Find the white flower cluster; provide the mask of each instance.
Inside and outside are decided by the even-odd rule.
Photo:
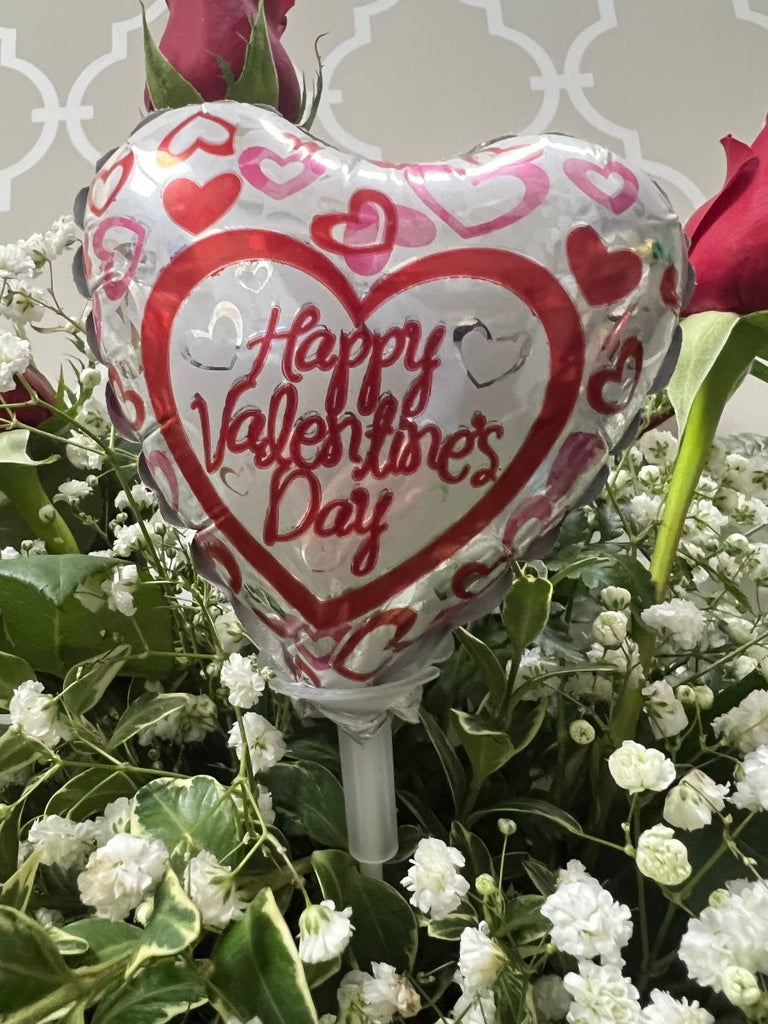
[[[599,959],[602,964],[622,964],[621,951],[631,937],[633,929],[629,908],[615,900],[585,868],[579,861],[568,861],[566,871],[560,877],[556,891],[546,898],[540,912],[552,923],[551,932],[552,940],[560,951],[570,954],[581,960]]]
[[[264,691],[265,683],[264,674],[256,667],[252,658],[243,656],[238,653],[231,653],[222,666],[220,680],[227,692],[227,699],[232,706],[246,709],[251,708],[256,704]]]
[[[415,1016],[421,1008],[420,997],[408,980],[396,972],[394,967],[386,963],[374,962],[371,966],[371,973],[357,970],[349,972],[342,978],[338,991],[339,1013],[337,1020],[339,1024],[390,1024],[396,1014],[406,1018]]]
[[[141,730],[137,737],[139,743],[146,747],[164,743],[183,744],[202,741],[206,735],[218,728],[218,718],[216,704],[206,695],[184,694],[186,703],[161,719]]]
[[[443,919],[456,910],[469,891],[469,883],[458,871],[465,863],[464,855],[438,838],[428,837],[420,841],[410,862],[411,866],[401,883],[411,894],[410,903],[422,912],[435,920]]]

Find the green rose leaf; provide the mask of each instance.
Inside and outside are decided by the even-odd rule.
[[[72,982],[75,978],[43,927],[16,909],[0,906],[0,1009],[0,1013],[9,1014],[39,1000],[44,995]]]
[[[42,555],[31,558],[16,558],[0,562],[0,604],[5,615],[6,608],[2,596],[13,593],[9,588],[14,584],[25,584],[60,608],[68,597],[90,577],[119,563],[117,559],[75,554],[59,555]]]
[[[131,798],[135,793],[137,788],[130,776],[121,771],[109,771],[107,766],[100,766],[81,771],[63,784],[51,797],[46,806],[45,813],[66,816],[78,822],[102,813],[106,805],[122,797]]]
[[[317,762],[288,763],[284,762],[273,766],[265,775],[265,781],[272,794],[273,803],[279,816],[280,827],[289,835],[307,835],[316,842],[326,846],[346,848],[348,841],[347,836],[343,789],[335,775]]]
[[[312,865],[319,881],[324,898],[333,900],[337,909],[352,907],[352,922],[356,928],[351,940],[351,949],[362,970],[369,970],[372,961],[385,961],[401,971],[410,969],[414,963],[418,941],[417,925],[413,911],[404,898],[388,883],[361,875],[354,861],[347,853],[337,850],[322,850],[312,854]]]
[[[181,870],[188,860],[203,850],[211,852],[224,863],[241,842],[242,831],[237,810],[231,796],[221,784],[209,776],[200,775],[187,779],[157,779],[142,787],[136,795],[131,827],[131,833],[161,840],[169,851],[172,865]]]
[[[514,580],[509,593],[502,606],[502,620],[510,638],[514,654],[518,657],[536,640],[546,626],[549,616],[553,588],[551,582],[545,578],[524,575]]]
[[[740,318],[738,314],[713,311],[695,314],[686,318],[681,322],[682,344],[676,367],[667,387],[667,392],[676,416],[679,432],[682,436],[694,398],[729,339],[734,327]]]
[[[201,925],[200,912],[187,895],[173,870],[168,869],[155,893],[152,915],[142,934],[141,940],[128,972],[131,976],[143,964],[150,959],[169,956],[182,952],[199,937]]]
[[[132,952],[142,940],[144,933],[142,929],[123,921],[113,921],[92,916],[65,925],[62,930],[76,939],[86,943],[86,961],[91,964],[104,963],[120,958]]]
[[[263,889],[248,907],[244,917],[233,923],[219,939],[211,955],[213,970],[208,983],[211,1000],[228,1014],[235,1013],[243,1022],[257,1015],[264,1024],[317,1024],[317,1016],[295,943],[270,889]]]
[[[147,965],[138,975],[130,978],[99,1003],[92,1019],[92,1024],[162,1024],[207,1002],[205,989],[194,963],[165,960]]]
[[[122,670],[131,651],[130,645],[119,645],[110,651],[75,665],[66,674],[63,684],[63,702],[67,710],[74,715],[84,714],[96,705],[102,697],[113,680]]]

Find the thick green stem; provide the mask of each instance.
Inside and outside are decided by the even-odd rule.
[[[44,522],[40,517],[40,511],[46,506],[53,508],[50,500],[41,483],[35,466],[5,463],[0,465],[0,489],[12,503],[36,537],[44,541],[48,552],[52,554],[79,553],[78,546],[68,526],[55,508],[52,518]]]

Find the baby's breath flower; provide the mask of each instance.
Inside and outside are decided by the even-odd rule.
[[[564,985],[572,998],[568,1019],[579,1024],[638,1024],[640,1017],[639,993],[632,983],[622,975],[619,966],[613,964],[599,965],[589,961],[581,961],[579,965],[579,973],[572,972],[565,975]]]
[[[68,739],[70,735],[69,728],[58,720],[57,707],[50,696],[45,693],[42,682],[34,680],[28,680],[16,687],[9,703],[11,724],[17,728],[25,735],[52,749],[62,740]]]
[[[642,692],[646,699],[644,709],[649,718],[653,734],[656,738],[676,736],[688,726],[688,719],[682,703],[675,695],[675,692],[666,680],[658,680],[644,687]]]
[[[0,393],[11,390],[15,385],[14,376],[27,370],[31,361],[31,354],[29,342],[25,339],[8,330],[0,330]]]
[[[716,735],[723,737],[730,745],[745,753],[756,750],[759,746],[768,745],[768,691],[757,689],[752,691],[737,705],[727,712],[714,719],[711,723]]]
[[[569,734],[574,743],[581,745],[590,745],[594,740],[596,735],[594,727],[590,722],[584,719],[577,719],[570,723],[569,728]]]
[[[674,763],[656,748],[648,748],[632,740],[625,740],[620,747],[611,754],[608,760],[609,771],[618,786],[632,793],[638,793],[646,790],[663,791],[671,785],[675,778]]]
[[[131,502],[140,510],[151,508],[155,505],[155,496],[152,490],[141,483],[136,483],[129,489],[130,501],[126,492],[121,490],[116,496],[114,502],[116,508],[122,510],[131,509]]]
[[[302,913],[299,920],[299,956],[304,963],[315,964],[331,960],[342,953],[348,945],[354,928],[350,920],[353,911],[348,907],[340,911],[336,910],[335,903],[331,900],[324,900],[320,904],[307,907]]]
[[[484,921],[477,927],[467,927],[461,932],[458,966],[463,991],[468,994],[478,994],[490,990],[507,960],[506,955],[499,945],[490,937],[488,926]]]
[[[462,993],[454,1006],[451,1019],[458,1024],[497,1024],[498,1018],[493,991],[489,990],[481,993]]]
[[[697,1001],[690,1002],[685,998],[678,1000],[662,990],[655,989],[650,992],[650,1003],[643,1008],[640,1018],[642,1024],[714,1024],[714,1019],[710,1013],[701,1007]]]
[[[552,922],[551,938],[559,950],[584,960],[600,956],[602,963],[619,962],[621,950],[631,937],[633,927],[629,908],[614,900],[611,894],[580,866],[581,872],[575,875],[568,874],[565,880],[559,880],[557,890],[546,899],[541,907],[541,914]]]
[[[228,692],[227,699],[232,706],[243,708],[251,708],[257,703],[263,692],[265,684],[264,679],[251,658],[243,656],[237,653],[232,653],[222,666],[220,678],[222,684]]]
[[[231,921],[240,919],[244,915],[246,903],[237,891],[233,876],[210,851],[203,850],[190,860],[185,868],[183,878],[185,887],[191,899],[200,912],[203,926],[220,930],[224,929]]]
[[[35,264],[31,255],[27,250],[25,242],[21,240],[17,243],[11,243],[0,245],[0,282],[14,278],[22,279],[33,276],[35,272]]]
[[[602,602],[608,609],[616,611],[622,611],[629,607],[631,600],[631,595],[629,591],[624,588],[616,586],[609,586],[602,589],[600,593],[600,598]]]
[[[72,479],[63,481],[59,486],[54,496],[54,502],[59,501],[64,502],[70,506],[74,506],[92,493],[92,488],[87,482],[83,480]]]
[[[244,737],[247,746],[252,768],[255,773],[267,770],[279,761],[287,751],[282,733],[277,729],[264,717],[254,712],[246,712],[242,717],[242,728],[237,721],[229,732],[228,745],[234,748],[237,758],[241,757]]]
[[[138,583],[138,567],[133,564],[126,564],[115,567],[110,578],[103,583],[101,589],[106,595],[109,609],[129,617],[134,615],[136,611],[133,595]]]
[[[686,847],[682,842],[674,837],[673,829],[660,823],[645,830],[638,838],[636,854],[636,862],[639,872],[663,885],[673,886],[679,885],[690,876],[691,870]]]
[[[65,870],[75,867],[82,867],[94,846],[94,831],[92,822],[76,822],[52,813],[37,820],[30,827],[27,838],[32,850],[38,853],[42,864],[52,866],[57,866]]]
[[[617,647],[626,639],[628,622],[626,614],[622,611],[607,610],[599,614],[592,624],[592,635],[595,641],[605,647]]]
[[[701,828],[711,823],[713,812],[723,811],[725,798],[728,793],[728,787],[716,783],[707,775],[699,769],[693,769],[686,774],[674,788],[668,792],[664,805],[663,816],[670,825],[689,831]]]
[[[116,921],[124,919],[157,885],[165,872],[169,854],[161,841],[124,834],[119,834],[112,837],[106,844],[91,855],[85,869],[78,877],[78,885],[83,903],[94,908],[97,916]]]
[[[92,471],[99,470],[102,466],[105,456],[104,450],[100,444],[89,436],[81,432],[73,430],[69,436],[69,442],[65,447],[67,458],[77,468]]]
[[[187,702],[168,715],[142,730],[137,737],[139,743],[143,746],[150,746],[158,742],[172,743],[178,745],[202,741],[208,733],[214,731],[218,726],[216,705],[207,695],[184,694]]]
[[[723,991],[726,996],[734,1005],[747,1008],[753,1006],[761,1000],[761,989],[758,979],[751,971],[737,965],[729,965],[723,972]]]
[[[707,622],[705,613],[690,601],[680,598],[672,598],[671,600],[654,605],[642,612],[640,616],[647,627],[659,633],[685,650],[691,650],[699,643],[704,634]]]
[[[755,811],[768,810],[768,745],[761,745],[757,749],[746,754],[740,773],[740,779],[736,785],[734,794],[731,799],[732,803],[739,808]]]
[[[465,860],[460,851],[437,838],[429,837],[420,841],[411,860],[411,867],[401,883],[411,894],[410,903],[435,920],[445,918],[455,910],[469,891],[469,882],[456,870],[464,866]]]

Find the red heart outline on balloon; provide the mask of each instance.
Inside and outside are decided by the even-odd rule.
[[[326,173],[326,169],[320,162],[311,160],[311,154],[321,147],[298,146],[294,151],[283,154],[264,146],[253,145],[247,148],[240,155],[238,161],[239,170],[246,182],[270,198],[279,201],[286,199],[302,191]],[[282,169],[297,165],[298,173],[281,181],[270,175],[267,168],[270,163]]]
[[[157,162],[162,166],[169,166],[188,160],[195,152],[200,151],[215,156],[228,156],[234,154],[234,140],[238,129],[230,122],[204,111],[197,111],[173,128],[159,144],[157,152]],[[183,150],[174,153],[172,145],[185,131],[188,127],[197,122],[203,122],[209,127],[214,125],[224,129],[225,137],[222,142],[208,141],[201,130]]]
[[[92,213],[98,217],[104,213],[120,193],[130,176],[134,165],[135,159],[134,152],[130,150],[116,162],[107,162],[97,175],[89,190],[87,203]],[[101,201],[98,200],[98,193],[100,189],[104,189],[106,193]],[[117,180],[111,183],[116,170],[117,172]]]
[[[142,326],[142,358],[149,396],[166,444],[203,509],[244,558],[311,624],[320,629],[370,613],[455,553],[511,503],[558,440],[578,399],[584,366],[584,339],[580,317],[566,291],[549,271],[529,258],[495,249],[451,250],[417,259],[378,279],[361,298],[343,272],[325,256],[301,241],[273,232],[255,229],[241,229],[214,234],[183,249],[161,272],[146,305]],[[174,321],[184,301],[203,280],[238,262],[266,259],[303,272],[322,284],[345,309],[353,324],[359,327],[382,303],[420,284],[445,279],[477,279],[500,285],[527,304],[541,322],[549,343],[550,371],[541,406],[517,452],[493,484],[447,530],[382,575],[327,600],[320,600],[303,584],[226,508],[188,439],[180,420],[171,380],[170,345]]]
[[[310,232],[313,243],[334,254],[360,256],[390,253],[394,247],[398,228],[398,210],[396,205],[386,194],[370,189],[359,189],[350,196],[348,208],[345,212],[319,215],[312,220]],[[378,218],[377,238],[368,241],[367,231],[370,227],[370,211],[376,211]],[[334,232],[340,228],[344,230],[341,239]]]
[[[524,218],[543,202],[549,190],[549,176],[532,161],[540,155],[540,151],[520,160],[496,165],[493,161],[486,165],[471,156],[466,158],[470,166],[463,168],[454,164],[444,163],[407,166],[405,170],[405,178],[409,185],[422,202],[457,234],[464,239],[471,239],[500,230]],[[439,184],[439,179],[457,177],[474,187],[481,187],[486,182],[499,176],[513,176],[522,182],[524,191],[522,197],[512,208],[478,224],[467,224],[443,204],[430,188],[429,175],[435,178],[434,185]],[[502,155],[514,151],[506,149]]]
[[[603,415],[612,415],[623,410],[630,402],[639,382],[643,364],[643,345],[637,337],[631,336],[624,340],[616,358],[615,364],[597,371],[590,377],[587,387],[587,396],[590,406]],[[630,389],[626,395],[615,401],[605,398],[604,389],[609,383],[620,384],[623,380],[625,368],[629,362],[632,367],[633,376]]]

